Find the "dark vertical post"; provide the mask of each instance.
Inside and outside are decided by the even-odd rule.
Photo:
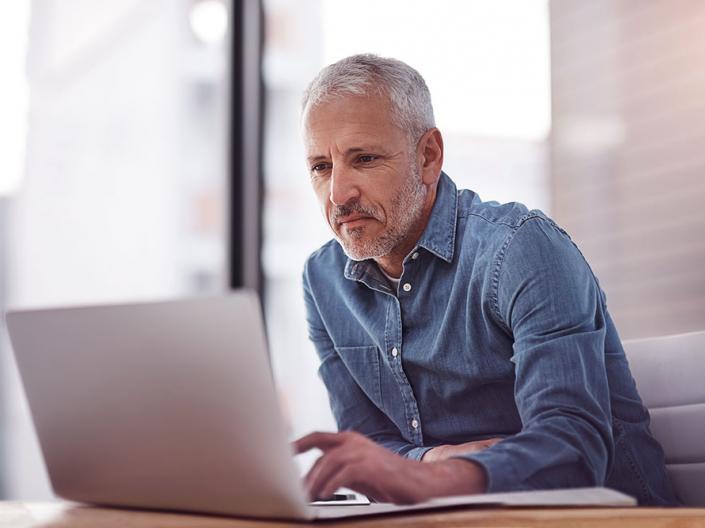
[[[230,181],[229,204],[229,288],[248,287],[262,293],[263,284],[261,263],[262,205],[263,172],[262,163],[263,82],[261,70],[263,34],[263,12],[260,0],[232,0],[231,31],[232,41],[230,103],[230,142],[229,165]]]

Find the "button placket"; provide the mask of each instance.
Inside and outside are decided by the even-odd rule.
[[[403,405],[403,412],[405,416],[406,434],[410,442],[418,446],[423,445],[423,436],[418,405],[411,384],[404,371],[402,357],[402,319],[401,314],[402,300],[396,296],[389,299],[385,329],[385,339],[390,369],[394,379],[397,383]],[[414,429],[411,425],[411,420],[416,420],[417,425]]]

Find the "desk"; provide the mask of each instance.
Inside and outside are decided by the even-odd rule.
[[[527,527],[614,528],[635,527],[646,528],[667,527],[672,528],[705,527],[705,509],[684,508],[674,509],[652,508],[608,508],[538,509],[476,509],[441,511],[408,515],[395,515],[326,523],[316,522],[313,526],[323,526],[367,528],[398,527],[410,528],[471,527]],[[278,528],[288,526],[305,526],[300,523],[262,521],[102,508],[62,503],[0,502],[0,528],[167,528]]]

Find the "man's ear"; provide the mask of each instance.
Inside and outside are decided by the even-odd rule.
[[[443,139],[440,131],[436,128],[432,128],[423,135],[418,144],[417,151],[417,158],[420,163],[420,170],[423,183],[427,185],[434,185],[438,180],[442,169],[444,152]]]

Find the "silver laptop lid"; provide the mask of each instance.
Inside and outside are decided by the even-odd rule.
[[[9,332],[50,478],[56,494],[70,500],[123,506],[185,510],[263,517],[301,518],[310,517],[277,402],[267,355],[259,303],[254,292],[240,291],[224,297],[122,305],[18,311],[7,314]]]

